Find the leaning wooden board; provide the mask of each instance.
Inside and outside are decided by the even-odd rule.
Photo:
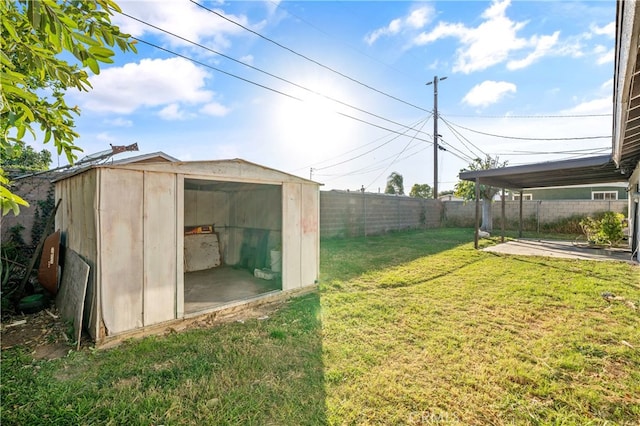
[[[68,321],[73,321],[74,332],[77,339],[77,349],[79,349],[81,338],[83,317],[84,301],[86,295],[88,279],[90,267],[76,252],[68,248],[65,248],[65,253],[61,284],[56,299],[56,305],[63,320]]]

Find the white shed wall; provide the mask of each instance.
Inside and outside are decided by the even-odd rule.
[[[173,174],[109,169],[102,169],[100,185],[101,207],[100,233],[102,250],[100,291],[102,302],[102,316],[108,336],[176,318],[176,255],[177,237],[176,178]]]
[[[94,340],[98,335],[99,316],[96,286],[98,273],[97,269],[98,263],[97,230],[97,178],[98,172],[95,168],[83,173],[55,183],[55,201],[62,200],[57,212],[54,227],[62,232],[62,243],[79,254],[85,262],[89,264],[90,270],[85,301],[85,326]]]
[[[102,169],[100,183],[100,227],[99,231],[101,252],[100,263],[101,276],[98,281],[101,296],[102,318],[108,335],[142,327],[143,295],[143,270],[144,260],[143,242],[144,172],[108,169]]]

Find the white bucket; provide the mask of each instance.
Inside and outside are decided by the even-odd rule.
[[[276,272],[281,272],[282,268],[282,252],[279,250],[271,250],[270,253],[270,263],[271,271]]]

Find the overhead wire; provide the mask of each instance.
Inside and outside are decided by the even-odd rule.
[[[488,155],[486,152],[473,143],[458,131],[454,128],[451,125],[445,118],[441,117],[443,121],[447,127],[463,146],[468,149],[472,156],[476,158],[485,157]],[[462,139],[466,140],[468,144],[474,147],[478,152],[482,154],[481,156],[478,156],[477,153],[472,150]]]
[[[234,74],[198,60],[179,53],[145,40],[138,37],[131,36],[132,39],[147,45],[190,61],[202,66],[216,71],[226,75],[267,90],[287,97],[305,103],[303,99],[248,79]],[[393,133],[402,134],[390,128],[379,125],[340,111],[333,111],[334,113],[359,122]],[[415,139],[430,143],[432,141],[416,137]]]
[[[312,168],[317,165],[325,163],[344,156],[345,155],[352,153],[381,140],[385,138],[390,135],[384,135],[364,144],[359,146],[327,159],[310,164],[304,167],[298,168],[293,171],[298,171],[307,169]],[[412,128],[418,125],[423,119],[421,119],[414,123],[408,126],[402,126],[408,128]],[[426,134],[430,137],[432,135]],[[427,120],[430,116],[426,118]],[[318,170],[317,168],[313,170]],[[405,133],[409,131],[407,130]]]
[[[211,48],[186,38],[167,30],[143,20],[135,17],[124,12],[120,12],[122,15],[176,38],[215,54],[256,71],[278,80],[289,84],[313,94],[324,98],[341,105],[345,106],[374,117],[402,127],[406,126],[393,120],[388,119],[379,115],[350,104],[301,85],[285,78],[281,77],[262,69],[230,56]]]
[[[526,119],[533,118],[531,119],[548,118],[582,118],[605,117],[612,117],[614,114],[570,114],[564,115],[560,114],[556,115],[548,114],[550,115],[487,115],[477,114],[473,115],[455,114],[447,114],[448,117],[475,118],[517,119]]]
[[[492,137],[508,139],[517,140],[545,141],[558,141],[581,140],[608,139],[612,136],[596,136],[574,137],[543,138],[538,138],[522,137],[501,135],[484,132],[472,129],[452,122],[447,122],[451,125],[474,133]]]
[[[354,160],[363,157],[363,156],[372,152],[388,144],[408,132],[410,130],[406,130],[402,135],[397,135],[380,145],[376,146],[376,147],[358,155],[331,165],[323,167],[318,168],[314,169],[318,171],[334,167]],[[429,120],[430,116],[424,120],[424,121],[421,127],[418,131],[419,132]],[[412,138],[411,141],[412,141],[416,138]]]
[[[414,104],[387,93],[350,76],[309,57],[290,48],[268,37],[263,35],[252,29],[220,13],[201,4],[194,0],[187,0],[195,5],[241,28],[289,52],[314,64],[359,85],[382,95],[407,105],[425,112],[431,112],[429,110]]]
[[[384,170],[365,187],[365,189],[367,189],[378,179],[394,164],[398,161],[398,159],[402,153],[404,153],[411,143],[413,142],[414,138],[412,138],[403,149],[396,157]],[[426,124],[427,120],[425,120],[420,129],[421,131],[422,127]],[[416,134],[418,133],[417,131]]]
[[[277,8],[282,10],[288,14],[294,17],[301,22],[330,38],[337,41],[342,44],[362,55],[368,58],[385,66],[394,71],[407,77],[411,77],[401,70],[373,56],[368,54],[362,50],[352,45],[345,42],[342,39],[338,38],[297,14],[293,13],[290,9],[285,8],[282,1],[277,2],[272,0],[268,1],[277,7]]]
[[[329,177],[328,181],[343,177],[349,176],[353,176],[371,173],[386,167],[386,161],[397,156],[397,153],[390,156],[368,165],[364,167],[346,172],[338,173],[325,174],[321,173],[317,175],[320,176]],[[414,156],[424,151],[430,147],[424,145],[423,147],[397,160],[399,162]],[[412,145],[407,151],[419,146],[421,145]]]

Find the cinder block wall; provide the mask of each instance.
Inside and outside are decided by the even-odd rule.
[[[410,229],[425,227],[441,227],[443,209],[442,202],[438,200],[428,200],[403,196],[355,192],[331,191],[320,191],[320,223],[321,237],[343,237],[379,234],[395,230]]]
[[[627,217],[628,204],[627,200],[614,200],[610,201],[596,200],[534,200],[530,201],[523,201],[523,220],[535,221],[541,224],[553,223],[565,218],[576,216],[591,216],[600,212],[611,211],[622,213]],[[473,227],[475,219],[475,202],[451,201],[444,201],[443,226],[456,226]],[[519,218],[519,201],[505,201],[505,217],[507,222],[517,222]],[[494,228],[500,225],[501,215],[501,202],[495,201],[492,207],[494,223]]]
[[[7,241],[9,237],[11,228],[19,224],[25,227],[22,233],[23,239],[27,245],[36,245],[38,241],[31,241],[31,230],[34,223],[35,213],[38,201],[46,200],[48,191],[52,186],[50,174],[41,174],[43,175],[32,176],[16,180],[10,189],[29,203],[29,207],[21,206],[19,215],[15,217],[12,212],[4,216],[0,217],[0,225],[2,242]]]

